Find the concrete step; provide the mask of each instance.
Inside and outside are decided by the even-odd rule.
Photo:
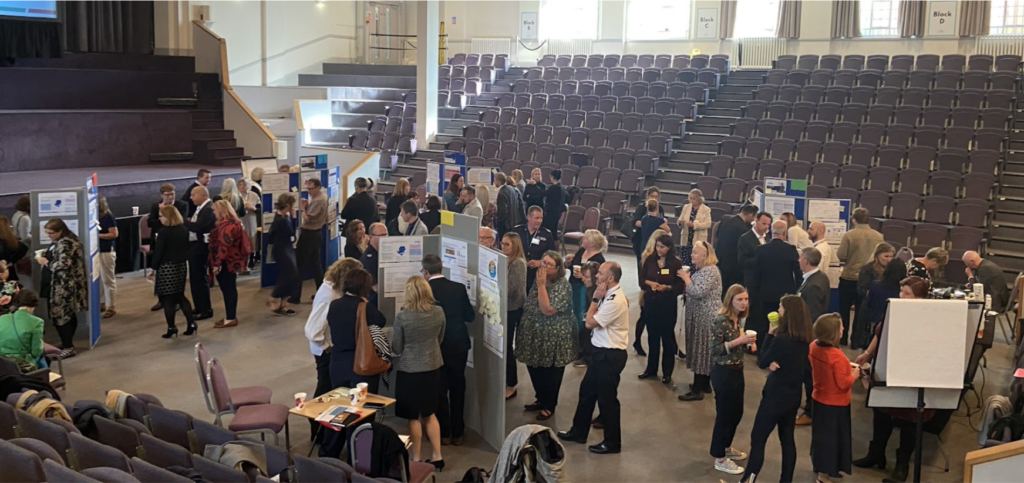
[[[753,100],[754,96],[753,91],[745,93],[721,93],[717,96],[716,100],[727,100],[744,101],[748,101]]]
[[[698,151],[689,151],[673,150],[670,157],[670,160],[675,161],[686,161],[696,163],[707,162],[717,153]]]
[[[238,158],[244,156],[244,149],[239,147],[225,147],[221,148],[211,148],[207,150],[212,160],[220,160]]]
[[[384,116],[387,108],[398,101],[383,100],[349,99],[331,99],[331,105],[332,113],[345,114],[366,114]]]
[[[987,251],[987,257],[1006,271],[1015,272],[1019,272],[1024,271],[1024,252],[989,248]]]
[[[703,114],[711,116],[733,117],[737,118],[741,117],[741,108],[711,107],[705,107]]]
[[[416,89],[416,77],[385,76],[347,75],[333,75],[299,74],[299,86],[345,87],[381,87],[407,89]]]
[[[711,142],[693,142],[688,140],[684,140],[676,143],[677,145],[676,149],[680,151],[688,151],[693,152],[717,154],[718,146],[717,141]]]
[[[193,130],[205,130],[209,129],[216,130],[223,130],[224,126],[224,122],[221,120],[198,120],[194,119],[192,122]]]
[[[725,134],[715,133],[686,132],[681,139],[684,142],[717,144],[717,143],[722,141],[726,136]],[[686,149],[681,147],[678,149]]]
[[[692,122],[687,122],[685,129],[685,132],[718,134],[727,135],[730,133],[730,125],[721,125],[699,124]]]
[[[756,90],[759,83],[757,84],[749,85],[745,84],[729,85],[721,86],[718,90],[718,94],[741,94],[750,93]]]
[[[707,108],[717,108],[736,109],[740,109],[746,106],[747,102],[744,100],[729,100],[717,98],[710,100],[707,104]]]
[[[351,75],[372,76],[402,76],[415,78],[416,74],[417,66],[413,65],[393,65],[359,64],[325,63],[321,65],[323,74]]]
[[[402,88],[362,87],[332,87],[328,88],[328,99],[339,99],[391,101],[403,101],[403,95],[415,89],[414,85],[412,89]]]
[[[1019,226],[1011,223],[1001,223],[997,220],[992,223],[990,238],[998,238],[1014,240],[1024,240],[1024,225]]]

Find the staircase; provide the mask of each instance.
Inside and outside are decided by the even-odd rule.
[[[1012,111],[1012,121],[1004,158],[999,170],[998,192],[993,219],[990,224],[987,247],[985,258],[990,259],[1001,267],[1009,277],[1015,277],[1024,270],[1024,86],[1022,76],[1018,76],[1016,105]]]
[[[238,166],[244,156],[244,148],[238,147],[233,131],[224,129],[223,94],[219,78],[214,74],[199,74],[198,82],[193,84],[194,98],[162,98],[157,101],[160,106],[175,107],[190,110],[192,117],[192,152],[151,154],[150,162],[188,162],[211,166]]]

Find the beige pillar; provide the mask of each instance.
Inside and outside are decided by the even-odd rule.
[[[438,112],[437,97],[438,85],[439,5],[439,0],[418,1],[416,10],[417,44],[416,56],[417,60],[417,140],[419,149],[428,149],[430,141],[434,139],[437,129],[437,116]]]

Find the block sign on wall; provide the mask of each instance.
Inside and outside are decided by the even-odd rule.
[[[957,10],[955,1],[935,1],[930,2],[927,16],[928,28],[928,36],[951,37],[956,35],[956,14]]]
[[[520,39],[524,41],[534,41],[538,40],[538,12],[521,12]]]
[[[697,11],[697,27],[695,37],[698,39],[718,39],[718,13],[719,9],[715,8],[699,8]]]

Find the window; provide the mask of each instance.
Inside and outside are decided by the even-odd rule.
[[[685,39],[689,37],[691,2],[684,0],[632,0],[628,3],[627,20],[627,40],[654,40]]]
[[[899,35],[898,21],[899,9],[899,0],[860,0],[860,32],[863,37],[895,37]]]
[[[541,3],[539,31],[542,39],[586,39],[597,40],[599,2],[595,0],[545,0]]]
[[[733,37],[740,38],[775,37],[779,14],[779,0],[737,0],[736,22]]]
[[[991,2],[991,12],[990,35],[1015,35],[1024,34],[1024,0],[997,0]]]

